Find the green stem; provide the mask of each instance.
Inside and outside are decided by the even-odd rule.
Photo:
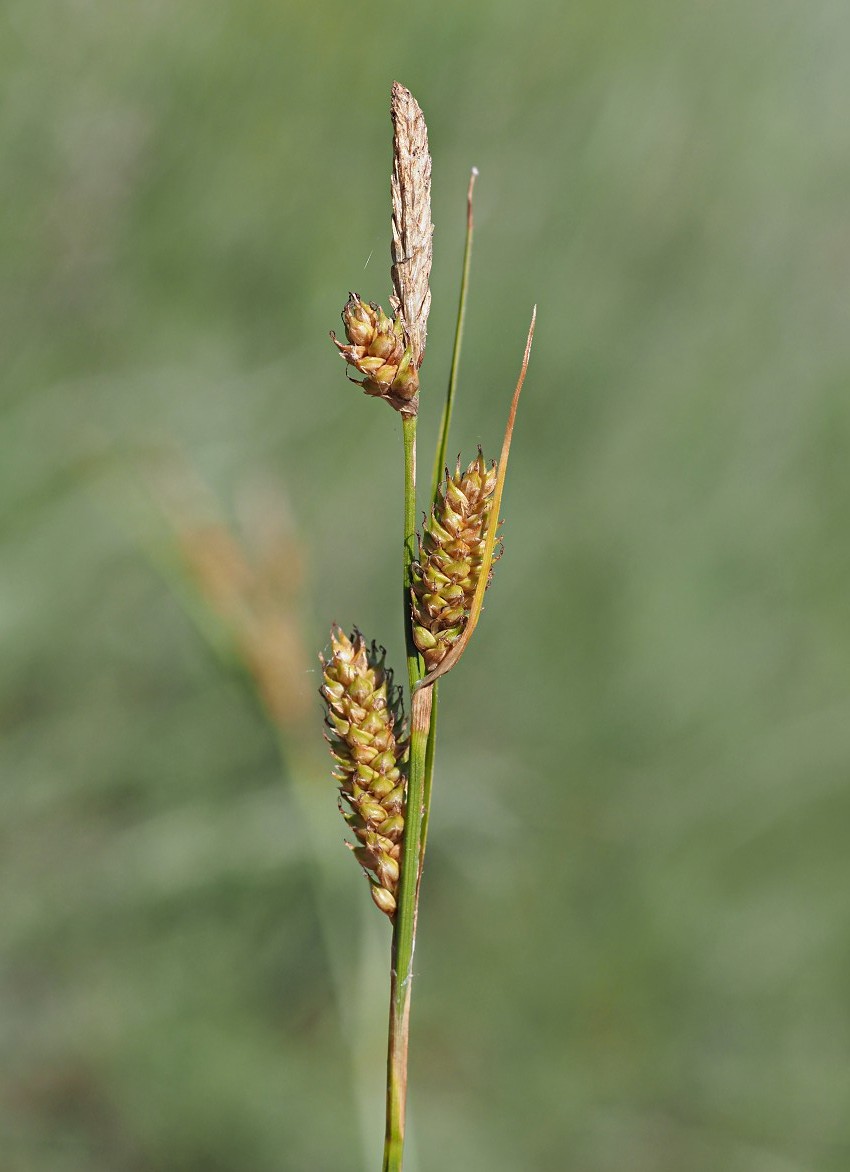
[[[411,566],[415,556],[416,506],[416,416],[402,416],[402,433],[404,453],[404,512],[402,598],[403,609],[408,677],[411,695],[415,684],[424,676],[423,664],[413,639],[410,597],[411,577]]]
[[[473,239],[473,191],[478,172],[477,168],[473,167],[470,174],[467,195],[466,233],[455,331],[448,385],[441,420],[439,437],[433,470],[431,489],[431,504],[436,504],[438,488],[446,462],[450,426],[455,397],[463,337],[468,291]],[[427,840],[435,758],[438,703],[438,694],[436,685],[433,696],[432,713],[426,753],[423,805],[424,810],[419,862],[420,881]]]
[[[437,682],[433,687],[433,693],[430,724],[425,755],[424,787],[423,800],[423,816],[419,857],[419,879],[421,883],[421,875],[424,861],[430,817],[432,788],[435,760],[439,686]]]
[[[404,606],[408,675],[412,700],[411,735],[406,811],[396,915],[394,920],[387,1067],[386,1126],[383,1172],[401,1172],[403,1159],[410,1007],[418,904],[419,857],[422,831],[425,767],[431,711],[432,688],[413,690],[424,674],[424,666],[413,641],[410,613],[410,569],[413,558],[415,533],[415,451],[416,417],[402,417],[405,472],[404,501]]]
[[[463,337],[473,237],[473,189],[479,171],[473,166],[470,176],[467,194],[467,211],[465,244],[455,332],[447,393],[441,419],[439,441],[437,447],[433,471],[431,493],[432,502],[436,499],[437,490],[445,465],[449,431],[455,395]]]
[[[426,671],[413,639],[410,598],[411,566],[415,553],[416,502],[416,416],[402,416],[404,476],[403,606],[409,687],[411,699],[411,734],[405,826],[393,940],[387,1073],[386,1127],[383,1172],[401,1172],[403,1158],[410,1006],[420,881],[428,826],[435,751],[437,694],[434,687],[416,688]],[[472,198],[477,169],[473,167],[468,187],[466,236],[455,337],[446,399],[443,410],[431,489],[431,502],[435,499],[445,461],[460,358],[467,297],[473,231]]]

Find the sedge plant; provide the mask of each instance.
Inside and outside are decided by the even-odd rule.
[[[449,429],[456,389],[472,241],[472,195],[476,172],[473,168],[467,195],[467,229],[455,339],[435,458],[429,508],[421,534],[416,535],[416,442],[421,370],[426,348],[433,229],[430,210],[431,161],[424,115],[409,90],[395,82],[391,99],[393,134],[390,313],[352,292],[342,312],[345,341],[330,335],[347,365],[361,376],[357,381],[367,395],[384,401],[401,416],[403,471],[402,594],[410,720],[403,717],[402,689],[395,684],[383,650],[357,630],[332,629],[329,653],[321,658],[328,739],[341,796],[340,807],[354,840],[348,844],[366,876],[374,903],[392,922],[385,1140],[382,1172],[401,1172],[403,1162],[409,1028],[418,906],[434,773],[438,680],[457,663],[476,628],[495,560],[499,514],[516,411],[528,363],[536,311],[532,319],[499,459],[488,464],[480,450],[468,465],[445,468]]]

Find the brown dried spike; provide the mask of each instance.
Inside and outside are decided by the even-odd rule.
[[[430,203],[431,165],[425,120],[421,109],[409,90],[395,81],[392,86],[391,115],[394,129],[391,189],[392,199],[392,282],[410,343],[415,367],[420,368],[424,355],[431,296],[429,282],[432,258],[432,228]]]

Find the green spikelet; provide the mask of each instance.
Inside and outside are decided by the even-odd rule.
[[[416,414],[419,379],[400,313],[393,318],[388,317],[378,305],[364,303],[357,294],[350,293],[342,317],[348,344],[338,341],[333,331],[330,336],[347,363],[365,376],[359,384],[367,394],[384,399],[403,414]]]
[[[419,546],[419,558],[412,565],[412,607],[414,640],[424,659],[428,672],[435,669],[458,639],[469,616],[471,603],[482,569],[485,524],[490,512],[497,477],[495,463],[488,468],[479,449],[478,455],[462,475],[459,461],[453,476],[446,470],[445,484],[440,486],[437,502],[426,522]]]
[[[320,657],[323,668],[322,695],[327,704],[327,740],[336,764],[334,776],[340,783],[340,792],[350,809],[342,812],[359,845],[348,844],[369,876],[372,899],[392,920],[395,912],[405,805],[407,742],[397,738],[393,728],[400,719],[400,693],[392,686],[392,675],[373,644],[368,648],[361,634],[355,630],[350,638],[338,627],[331,631],[331,657]]]

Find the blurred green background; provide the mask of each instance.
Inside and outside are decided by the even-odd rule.
[[[380,1163],[388,932],[347,854],[323,747],[316,657],[332,619],[381,639],[402,664],[398,585],[401,474],[398,418],[349,385],[328,337],[350,288],[387,304],[391,81],[411,87],[427,114],[434,165],[435,272],[420,434],[427,469],[449,363],[469,166],[480,167],[472,293],[452,451],[496,453],[533,302],[540,320],[505,492],[505,552],[471,651],[444,686],[436,797],[420,927],[412,1048],[410,1171],[525,1172],[845,1172],[850,1165],[849,543],[850,7],[836,0],[485,2],[390,5],[6,0],[0,11],[0,315],[4,370],[0,428],[0,826],[0,1128],[3,1172],[369,1172]],[[266,698],[283,725],[276,734],[250,682],[269,654]],[[233,599],[239,583],[261,600],[247,619]]]

